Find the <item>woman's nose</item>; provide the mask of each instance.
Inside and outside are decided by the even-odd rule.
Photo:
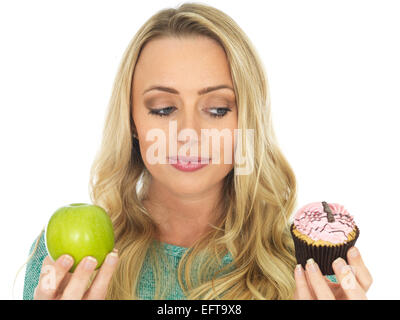
[[[200,138],[201,131],[201,127],[200,122],[198,118],[193,110],[183,112],[182,116],[178,119],[177,128],[178,141],[183,142],[198,142]]]

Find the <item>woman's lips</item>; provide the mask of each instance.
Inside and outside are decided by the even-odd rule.
[[[167,157],[168,163],[170,164],[177,169],[181,171],[189,172],[193,171],[198,170],[208,165],[211,159],[209,158],[195,157],[173,156],[171,157]]]

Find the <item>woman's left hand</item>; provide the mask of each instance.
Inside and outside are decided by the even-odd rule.
[[[348,265],[343,258],[336,259],[332,264],[338,283],[334,283],[327,279],[321,272],[316,262],[311,259],[307,261],[306,270],[300,265],[296,267],[295,271],[296,291],[295,289],[294,299],[299,300],[330,300],[334,299],[341,300],[362,300],[367,299],[366,294],[373,281],[371,275],[365,265],[357,248],[353,247],[348,250],[347,257]]]

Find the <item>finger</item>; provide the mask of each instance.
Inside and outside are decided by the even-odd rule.
[[[313,290],[309,277],[308,272],[305,271],[305,274],[308,286],[310,289],[310,290],[312,297],[313,300],[317,300],[317,298]]]
[[[112,277],[113,273],[116,268],[118,260],[118,254],[116,249],[112,251],[112,252],[108,254],[103,264],[97,274],[95,278],[85,296],[85,299],[90,300],[104,300],[106,296],[109,283]]]
[[[68,272],[65,276],[63,280],[61,282],[59,286],[57,292],[58,290],[58,298],[60,298],[60,297],[64,291],[65,288],[68,284],[73,274],[74,273]]]
[[[72,266],[74,262],[73,258],[68,255],[61,255],[55,262],[48,256],[45,257],[41,270],[39,281],[34,293],[34,300],[50,300],[55,298],[60,284]]]
[[[295,269],[295,276],[296,288],[294,296],[295,301],[296,300],[313,300],[313,297],[310,290],[309,284],[308,284],[304,270],[301,264],[298,264]]]
[[[365,265],[363,261],[359,251],[356,247],[351,247],[347,253],[347,257],[348,263],[352,268],[358,281],[365,292],[369,289],[373,281],[372,277],[369,271]]]
[[[306,267],[307,274],[312,288],[318,300],[334,300],[335,298],[327,283],[318,266],[316,262],[311,258],[307,260]]]
[[[330,289],[335,297],[336,300],[347,300],[347,298],[343,291],[343,290],[340,284],[338,283],[331,282],[331,280],[326,279],[326,281]]]
[[[74,272],[68,284],[65,288],[63,293],[60,300],[81,300],[87,289],[91,274],[93,273],[97,264],[97,260],[93,257],[87,256],[79,263]]]
[[[358,282],[350,266],[346,263],[344,259],[338,258],[333,262],[332,266],[336,276],[347,298],[351,300],[363,300],[367,299],[366,295],[364,290]]]

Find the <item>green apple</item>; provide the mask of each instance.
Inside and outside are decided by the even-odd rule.
[[[57,260],[62,254],[68,254],[74,258],[74,264],[69,271],[73,272],[78,264],[84,257],[89,256],[95,257],[98,263],[96,269],[101,266],[107,254],[113,250],[114,246],[114,235],[112,223],[110,217],[104,209],[98,206],[84,203],[73,203],[60,208],[53,214],[46,225],[45,234],[45,241],[48,254],[53,261]]]

